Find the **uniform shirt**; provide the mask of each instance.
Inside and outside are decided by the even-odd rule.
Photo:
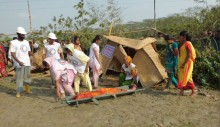
[[[74,66],[78,73],[84,73],[86,66],[87,62],[91,59],[81,51],[77,50],[74,50],[73,56],[69,55],[67,55],[68,59]]]
[[[75,69],[73,65],[66,61],[61,59],[55,59],[54,63],[53,64],[52,70],[55,76],[55,80],[58,80],[62,74],[67,72],[67,70],[72,69],[75,74]]]
[[[63,52],[63,51],[59,43],[55,42],[51,45],[49,43],[45,43],[44,45],[43,54],[46,54],[46,57],[54,57],[56,59],[60,59],[60,54],[58,54]]]
[[[17,40],[13,40],[12,42],[11,40],[10,51],[11,52],[15,52],[15,54],[18,60],[24,63],[25,66],[31,66],[30,62],[29,51],[31,51],[30,48],[29,42],[26,40],[21,41]],[[15,60],[14,61],[14,66],[16,67],[20,67],[19,63]]]
[[[125,80],[129,80],[133,79],[132,73],[131,73],[133,68],[137,67],[132,63],[131,62],[130,66],[126,67],[125,63],[124,65],[123,63],[122,68],[124,72],[126,75],[126,76]]]

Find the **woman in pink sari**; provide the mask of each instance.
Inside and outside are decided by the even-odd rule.
[[[52,69],[54,73],[55,77],[56,87],[56,92],[58,99],[64,99],[65,97],[65,90],[68,91],[68,92],[71,96],[75,96],[75,94],[73,90],[72,85],[75,75],[77,72],[72,64],[71,64],[64,60],[60,59],[56,59],[52,57],[47,57],[49,58],[44,59],[43,63],[44,67],[48,69]]]
[[[7,76],[6,67],[7,63],[6,52],[3,45],[0,43],[0,69],[1,77],[3,77],[3,78]]]

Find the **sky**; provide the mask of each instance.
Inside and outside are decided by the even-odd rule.
[[[58,16],[62,14],[66,17],[69,16],[73,18],[77,15],[77,11],[72,7],[81,0],[29,0],[31,10],[33,30],[39,29],[40,26],[47,26],[47,24],[51,22],[53,16]],[[9,34],[14,34],[18,26],[21,26],[25,28],[28,33],[29,29],[29,20],[28,11],[27,0],[0,0],[0,33]],[[121,9],[121,15],[124,24],[130,21],[141,21],[145,19],[152,19],[154,16],[154,10],[153,12],[154,4],[154,0],[114,0]],[[192,0],[156,0],[156,8],[157,18],[165,17],[171,15],[175,13],[179,13],[184,12],[187,8],[196,6],[200,6],[205,7],[207,5],[203,3],[196,3]],[[97,7],[106,6],[107,0],[83,0],[86,1],[91,1],[97,5]],[[207,0],[208,5],[216,5],[216,0]]]

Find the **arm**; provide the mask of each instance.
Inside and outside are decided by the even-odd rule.
[[[90,60],[86,63],[85,73],[88,73],[89,70]]]
[[[99,55],[97,54],[99,54],[97,50],[94,50],[95,56],[101,66],[101,60],[99,59]]]
[[[174,55],[177,56],[178,56],[179,53],[178,48],[175,48],[173,52]]]
[[[24,66],[24,63],[18,60],[16,56],[15,52],[11,52],[11,54],[14,59],[14,60],[18,62],[20,66]]]
[[[60,58],[63,59],[64,59],[63,51],[61,47],[62,46],[59,46],[58,51],[60,55]]]
[[[61,59],[64,59],[64,56],[62,51],[60,54]]]

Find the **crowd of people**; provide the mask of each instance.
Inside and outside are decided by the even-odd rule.
[[[86,55],[82,50],[80,43],[80,38],[77,36],[74,37],[73,42],[66,43],[65,45],[61,43],[56,42],[57,38],[54,33],[49,33],[47,38],[44,42],[43,52],[43,56],[42,68],[50,70],[51,79],[52,83],[52,87],[56,88],[56,93],[58,100],[66,97],[65,90],[72,96],[77,96],[80,92],[80,83],[84,84],[88,89],[88,91],[96,90],[99,86],[99,77],[102,73],[102,63],[100,57],[100,46],[99,46],[102,41],[102,37],[100,35],[96,35],[92,42],[90,49],[89,55]],[[195,85],[192,78],[193,66],[195,61],[196,55],[195,50],[191,42],[190,43],[191,37],[186,31],[179,32],[179,44],[175,42],[173,37],[170,35],[165,35],[163,39],[167,42],[166,51],[166,61],[165,68],[168,76],[168,80],[164,91],[168,91],[172,83],[175,87],[181,89],[180,95],[184,95],[184,90],[192,89],[191,97],[196,95],[195,89]],[[31,56],[35,59],[33,54],[38,50],[39,46],[34,39],[28,42],[25,38],[26,33],[24,27],[18,27],[16,32],[18,36],[11,41],[9,51],[7,56],[3,46],[0,44],[0,70],[2,77],[7,77],[6,66],[8,61],[12,62],[15,68],[16,78],[16,97],[20,98],[22,90],[24,85],[26,93],[30,94],[32,93],[30,87],[31,83],[30,66],[31,66],[30,57]],[[130,56],[125,56],[124,63],[121,68],[121,72],[119,76],[119,86],[128,85],[130,89],[135,90],[139,81],[138,71]],[[89,74],[92,70],[92,80],[90,80]],[[178,71],[178,81],[175,76],[175,75]]]

